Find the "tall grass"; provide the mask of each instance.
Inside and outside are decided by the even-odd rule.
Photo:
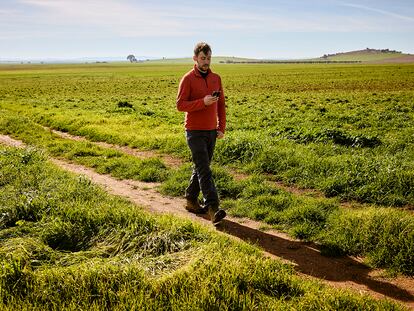
[[[134,179],[149,182],[159,182],[165,179],[168,172],[168,170],[164,163],[158,158],[139,159],[133,156],[127,155],[115,150],[99,147],[89,142],[78,142],[68,139],[63,139],[34,123],[28,118],[22,119],[11,113],[5,113],[0,121],[0,129],[4,133],[11,133],[17,138],[21,139],[27,144],[32,144],[47,149],[52,156],[65,158],[80,164],[92,167],[98,172],[104,174],[110,174],[117,178]]]
[[[1,177],[0,269],[0,309],[5,310],[168,310],[312,310],[314,305],[321,309],[340,310],[355,309],[376,310],[380,309],[401,310],[397,305],[327,288],[311,281],[299,279],[288,265],[263,257],[258,249],[244,243],[235,241],[193,223],[168,216],[158,217],[150,215],[125,200],[110,196],[85,178],[65,173],[48,163],[42,153],[33,149],[8,149],[0,149]],[[17,211],[19,206],[25,206],[24,212]]]
[[[402,272],[408,275],[414,275],[414,268],[412,264],[414,261],[414,223],[412,215],[388,209],[375,209],[371,208],[352,212],[346,210],[341,213],[330,218],[327,224],[327,229],[322,241],[325,248],[325,252],[340,252],[354,255],[367,254],[371,263],[376,266],[386,266],[396,271]]]
[[[332,255],[349,255],[366,256],[373,267],[385,267],[391,270],[408,275],[414,275],[414,270],[412,251],[414,244],[414,221],[411,213],[390,208],[364,207],[348,209],[340,208],[338,200],[334,199],[319,198],[308,195],[298,196],[278,188],[265,180],[263,176],[253,175],[246,179],[238,181],[233,178],[229,172],[217,166],[213,166],[213,176],[222,200],[221,205],[230,215],[258,220],[284,231],[296,238],[316,242],[321,245],[325,254]],[[161,185],[161,191],[169,195],[183,196],[192,169],[189,164],[169,173],[169,178]]]
[[[275,175],[279,179],[290,184],[298,184],[304,187],[321,189],[329,197],[336,196],[346,200],[354,200],[365,203],[374,203],[386,206],[400,206],[414,202],[414,194],[412,190],[414,186],[414,174],[413,167],[408,157],[409,151],[399,152],[393,155],[386,155],[380,152],[374,154],[371,150],[361,148],[350,151],[348,147],[335,147],[331,145],[323,146],[313,143],[309,143],[305,146],[296,144],[288,140],[266,136],[260,138],[249,132],[238,131],[230,134],[225,143],[218,145],[216,160],[223,164],[236,164],[247,172],[268,173]]]

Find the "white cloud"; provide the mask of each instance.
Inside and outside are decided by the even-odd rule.
[[[414,21],[414,17],[404,15],[396,13],[391,11],[375,8],[370,7],[363,5],[351,3],[343,2],[338,2],[342,5],[345,6],[364,10],[377,13],[391,17],[407,21],[411,21],[412,22]]]
[[[381,17],[371,16],[352,16],[325,10],[322,2],[310,12],[306,10],[292,10],[287,4],[276,6],[262,6],[258,4],[254,6],[237,8],[237,4],[221,5],[219,10],[215,10],[198,3],[191,6],[177,3],[170,3],[156,4],[150,1],[101,0],[16,0],[19,5],[11,10],[0,10],[0,38],[28,38],[33,36],[48,37],[52,38],[61,35],[105,37],[111,36],[122,37],[190,36],[204,34],[220,35],[224,33],[247,34],[261,34],[281,32],[369,32],[407,30],[407,22],[412,22],[414,18],[378,9],[346,2],[335,2],[345,6],[379,13],[395,18],[384,21]]]
[[[32,6],[41,10],[33,13],[37,18],[41,17],[40,23],[43,23],[58,26],[81,26],[85,27],[85,32],[90,27],[110,33],[122,36],[144,36],[168,34],[169,35],[178,35],[192,33],[185,28],[176,20],[165,18],[166,13],[162,10],[137,4],[133,5],[125,2],[105,0],[98,1],[94,0],[85,1],[73,0],[20,0],[21,3]]]

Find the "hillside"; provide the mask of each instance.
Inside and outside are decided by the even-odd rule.
[[[393,50],[385,49],[381,50],[377,49],[373,49],[367,48],[368,49],[347,52],[331,54],[326,54],[319,58],[320,59],[330,61],[349,61],[372,62],[376,63],[379,62],[414,62],[414,55],[402,53],[403,52]]]
[[[235,57],[223,56],[214,56],[211,61],[214,63],[323,63],[327,62],[340,63],[351,63],[355,62],[372,63],[414,63],[414,55],[403,53],[399,51],[386,49],[374,49],[366,48],[368,49],[345,52],[341,52],[332,54],[326,54],[318,58],[306,59],[290,59],[286,60],[266,59],[259,59]],[[187,58],[169,58],[153,60],[150,60],[151,63],[193,63],[192,59],[189,57]]]
[[[215,63],[232,63],[256,61],[258,60],[253,59],[237,57],[223,56],[213,56],[212,58],[212,62]],[[177,63],[175,64],[182,63],[193,63],[193,61],[191,57],[186,57],[188,58],[167,58],[152,60],[147,61],[147,62],[156,63]]]

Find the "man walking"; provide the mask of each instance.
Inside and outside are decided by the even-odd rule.
[[[214,150],[216,139],[224,137],[226,122],[225,101],[220,76],[214,73],[210,69],[211,55],[212,54],[210,46],[204,42],[200,42],[195,45],[193,59],[195,63],[194,68],[184,75],[180,82],[177,98],[177,110],[185,112],[185,123],[187,143],[191,151],[194,166],[189,185],[186,190],[185,196],[187,200],[186,209],[191,212],[196,213],[208,213],[212,222],[216,223],[223,219],[226,215],[225,211],[219,208],[219,201],[217,191],[212,176],[210,165]],[[200,206],[198,198],[201,189],[204,201],[204,207]]]

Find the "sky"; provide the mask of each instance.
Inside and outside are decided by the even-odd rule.
[[[132,55],[138,56],[175,58],[191,56],[195,42],[206,41],[211,45],[214,55],[258,58],[287,59],[318,57],[326,54],[371,48],[396,50],[414,54],[414,0],[273,0],[231,0],[211,1],[117,0],[0,0],[0,59],[19,59],[54,58],[67,59],[85,57],[112,57]]]

